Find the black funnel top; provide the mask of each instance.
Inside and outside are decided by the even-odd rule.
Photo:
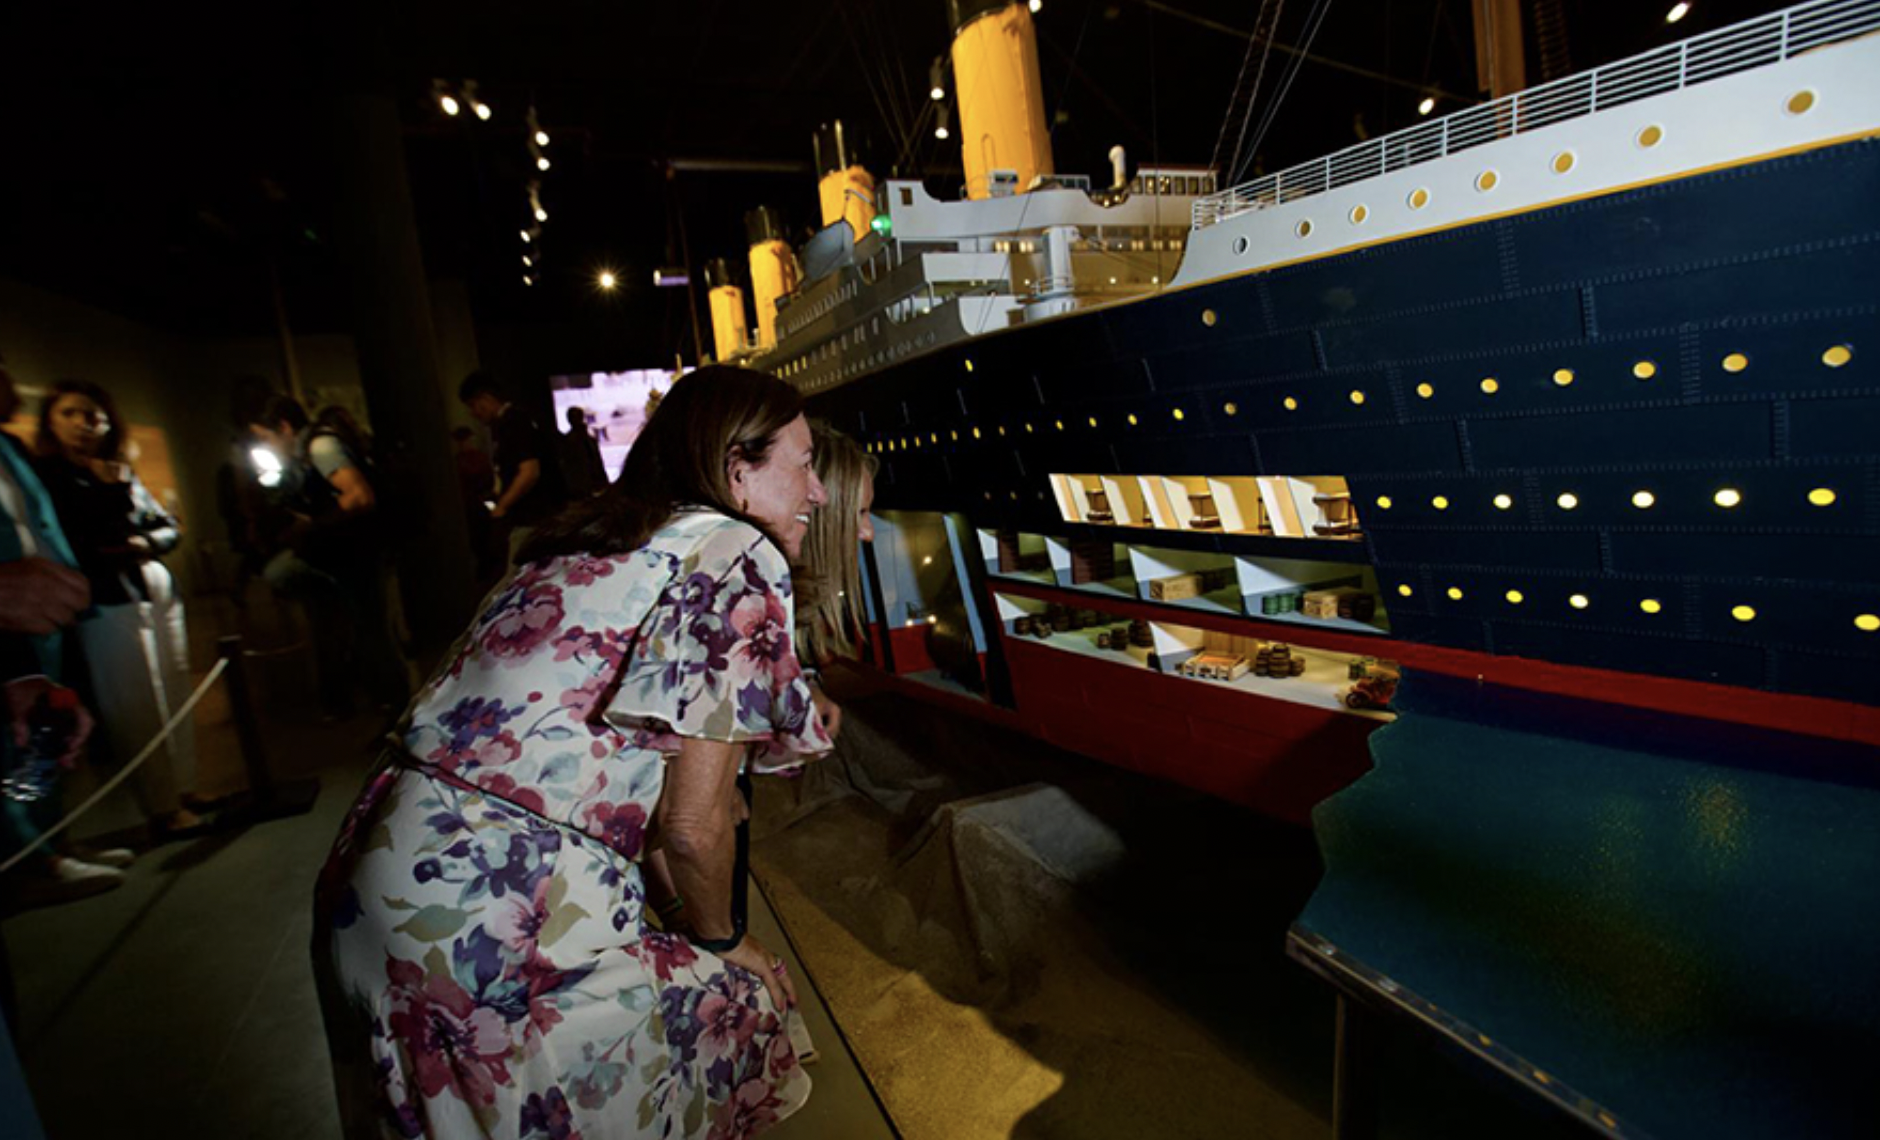
[[[820,125],[814,137],[814,155],[816,172],[819,179],[829,173],[842,171],[862,161],[858,151],[840,119]]]
[[[956,33],[967,24],[982,15],[1000,10],[1020,0],[947,0],[950,28]]]
[[[708,290],[735,284],[730,267],[725,259],[721,257],[716,257],[708,260],[704,268],[705,279]]]
[[[774,208],[767,206],[760,206],[746,213],[745,220],[748,242],[752,245],[771,240],[787,240],[780,216]]]

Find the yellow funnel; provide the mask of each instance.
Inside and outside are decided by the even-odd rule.
[[[795,290],[799,282],[797,262],[789,244],[783,238],[781,220],[771,207],[759,207],[746,214],[747,235],[750,240],[749,259],[753,301],[756,317],[758,348],[766,350],[775,347],[777,300]]]
[[[706,264],[705,271],[714,344],[715,359],[721,363],[729,361],[735,353],[749,346],[743,291],[734,283],[727,263],[721,258],[715,258]]]
[[[969,199],[990,197],[990,173],[995,170],[1015,170],[1020,192],[1038,176],[1055,172],[1046,125],[1034,26],[1026,3],[1007,0],[949,0],[949,12],[954,33],[951,56],[958,98],[962,154]]]
[[[818,174],[822,224],[826,228],[840,219],[848,221],[855,241],[866,235],[877,212],[874,179],[861,164],[848,141],[841,120],[820,127],[814,139],[816,168]]]

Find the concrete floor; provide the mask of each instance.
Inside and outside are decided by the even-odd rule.
[[[278,695],[298,665],[283,658],[256,668],[272,769],[282,778],[317,776],[322,786],[311,812],[151,850],[136,863],[124,888],[83,902],[18,915],[0,924],[20,1005],[14,1036],[46,1134],[58,1140],[135,1136],[332,1140],[340,1132],[309,956],[312,881],[372,759],[372,725],[366,721],[322,725]],[[820,1057],[810,1069],[816,1088],[807,1108],[770,1134],[784,1140],[876,1140],[896,1136],[814,990],[814,973],[801,962],[759,891],[753,890],[751,924],[758,937],[790,963]],[[235,791],[243,784],[225,702],[204,702],[200,715],[203,791]],[[83,836],[118,830],[139,818],[135,803],[121,791],[105,802]],[[214,644],[212,623],[198,622],[197,647]]]

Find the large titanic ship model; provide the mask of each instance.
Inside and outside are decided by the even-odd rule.
[[[1144,168],[1105,187],[1052,171],[1025,4],[955,0],[953,56],[967,169],[963,199],[938,201],[917,181],[872,182],[833,133],[817,141],[827,228],[795,257],[762,211],[753,217],[756,346],[719,346],[804,388],[815,410],[880,454],[879,502],[886,510],[956,512],[984,531],[1078,536],[1099,521],[1145,545],[1364,567],[1393,643],[1870,704],[1880,701],[1880,395],[1876,395],[1876,202],[1880,202],[1880,7],[1840,0],[1809,3],[1394,133],[1245,185],[1216,190],[1206,169]]]

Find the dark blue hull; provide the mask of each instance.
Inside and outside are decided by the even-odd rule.
[[[885,446],[877,500],[884,508],[965,512],[980,526],[1061,531],[1050,473],[1346,476],[1398,641],[1880,705],[1880,603],[1880,143],[1865,140],[1561,206],[1228,280],[982,338],[857,380],[813,400],[814,410],[867,443]],[[1130,540],[1155,545],[1162,532],[1129,531]],[[1182,540],[1234,544],[1234,538],[1186,534]]]

